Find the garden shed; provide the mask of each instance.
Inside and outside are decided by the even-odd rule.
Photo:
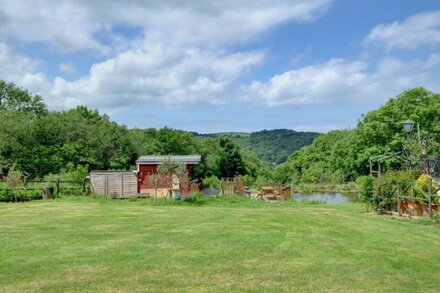
[[[106,195],[115,198],[127,198],[132,197],[137,195],[137,181],[136,174],[132,171],[91,171],[90,178],[90,186],[92,194]]]
[[[157,167],[163,162],[168,159],[173,162],[182,164],[186,165],[187,170],[190,182],[193,177],[194,173],[194,168],[201,160],[201,155],[186,155],[164,156],[154,156],[150,155],[148,156],[140,156],[136,162],[137,170],[137,179],[138,193],[154,194],[154,189],[150,181],[150,176],[157,173]],[[191,189],[190,183],[188,183],[184,186],[181,186],[183,193],[188,193]]]

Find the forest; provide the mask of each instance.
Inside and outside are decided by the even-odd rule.
[[[288,129],[275,129],[273,130],[265,130],[249,133],[227,133],[203,134],[193,133],[197,137],[204,138],[209,137],[213,138],[223,136],[231,137],[239,146],[256,154],[259,159],[266,161],[274,165],[280,164],[285,162],[289,156],[289,155],[307,145],[310,145],[319,134],[315,132],[300,132]]]
[[[87,174],[90,170],[103,169],[121,170],[134,168],[135,161],[141,154],[171,155],[202,154],[202,161],[196,169],[196,181],[212,176],[219,177],[243,176],[247,184],[269,180],[300,183],[342,183],[356,180],[360,176],[369,174],[368,159],[372,156],[392,151],[401,151],[407,140],[401,124],[403,120],[410,119],[419,123],[421,135],[426,142],[427,148],[426,156],[438,156],[440,133],[440,96],[423,88],[410,89],[389,100],[381,107],[362,116],[354,129],[336,130],[320,135],[313,133],[301,133],[288,130],[264,131],[247,134],[202,135],[168,128],[131,129],[110,120],[109,116],[83,106],[65,111],[49,111],[42,98],[12,84],[0,80],[0,176],[5,176],[11,170],[19,170],[30,178],[42,178],[56,174],[75,173],[81,175]],[[287,161],[273,166],[272,162],[280,163],[288,156]]]

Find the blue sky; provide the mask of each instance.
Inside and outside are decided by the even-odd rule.
[[[144,1],[59,1],[57,7],[50,1],[0,0],[0,79],[15,83],[43,96],[50,109],[65,110],[82,104],[108,114],[113,120],[131,127],[169,127],[200,132],[243,131],[283,128],[324,132],[331,130],[354,127],[361,114],[376,108],[408,88],[422,85],[435,93],[440,91],[440,1],[370,0],[288,0],[198,1],[194,0]]]

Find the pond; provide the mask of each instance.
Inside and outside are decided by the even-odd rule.
[[[343,204],[347,203],[360,202],[358,194],[348,193],[340,193],[334,192],[336,193],[324,192],[313,192],[315,193],[308,194],[294,193],[292,196],[293,199],[300,201],[315,202],[331,204]]]

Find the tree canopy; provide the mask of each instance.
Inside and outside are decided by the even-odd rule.
[[[423,88],[415,88],[406,91],[396,97],[391,99],[379,109],[372,111],[361,117],[356,128],[351,130],[337,130],[321,135],[311,144],[292,154],[282,169],[282,175],[286,178],[291,178],[298,182],[338,182],[350,180],[369,173],[369,157],[389,152],[401,152],[406,142],[406,135],[402,126],[402,121],[410,119],[420,124],[421,136],[427,140],[427,156],[439,156],[440,126],[440,95],[432,93]],[[413,136],[415,137],[417,130],[415,128]]]

